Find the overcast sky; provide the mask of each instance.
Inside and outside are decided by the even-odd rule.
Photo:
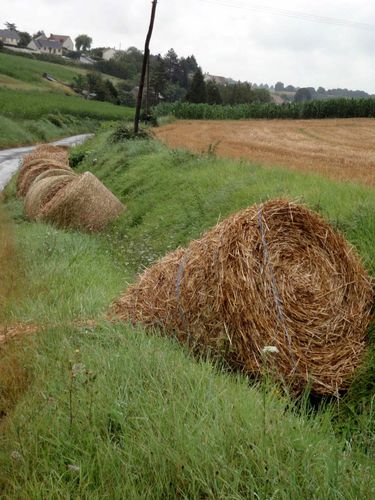
[[[267,0],[265,4],[260,0],[159,0],[153,36],[151,43],[151,52],[165,54],[172,46],[179,56],[195,55],[204,72],[252,82],[273,84],[280,80],[287,85],[358,89],[375,93],[375,10],[373,0],[318,0],[314,2],[303,0],[289,0],[283,4],[276,0]],[[74,39],[78,34],[85,33],[93,37],[93,46],[114,46],[124,48],[131,46],[143,48],[151,7],[151,0],[2,0],[0,4],[0,23],[14,22],[19,30],[33,33],[42,28],[47,33],[68,34]],[[313,22],[314,16],[324,17],[320,23]],[[350,27],[350,22],[360,23]]]

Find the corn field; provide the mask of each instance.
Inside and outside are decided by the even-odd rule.
[[[172,115],[180,119],[231,120],[246,119],[311,119],[334,118],[369,118],[375,117],[375,99],[371,98],[367,99],[355,99],[339,98],[341,99],[322,100],[318,100],[301,103],[287,103],[282,105],[278,105],[273,103],[255,103],[230,106],[202,104],[193,104],[184,102],[170,103],[164,103],[160,104],[153,109],[157,117],[168,116]]]

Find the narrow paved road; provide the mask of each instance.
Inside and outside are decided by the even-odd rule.
[[[35,149],[36,146],[29,146],[25,147],[1,150],[0,151],[0,192],[2,191],[13,175],[20,167],[20,161],[24,155]],[[51,143],[55,145],[68,146],[73,146],[82,143],[93,134],[82,134],[62,139],[62,140]]]

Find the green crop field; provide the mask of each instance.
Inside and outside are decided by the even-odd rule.
[[[44,89],[54,89],[53,85],[43,78],[43,74],[47,73],[51,75],[55,78],[65,83],[72,83],[75,76],[86,73],[85,70],[79,67],[73,67],[66,65],[62,65],[15,55],[0,53],[0,75],[4,75],[19,82],[24,82],[29,84],[33,84],[33,88],[37,87]],[[2,81],[0,76],[0,86],[6,84],[7,80]]]
[[[93,131],[99,126],[100,122],[111,120],[115,121],[128,119],[133,116],[133,110],[122,106],[117,106],[107,102],[89,101],[77,96],[70,88],[55,82],[50,82],[43,78],[43,73],[48,73],[62,82],[70,84],[77,75],[88,72],[80,67],[52,63],[15,55],[0,53],[0,148],[48,141],[73,134]]]
[[[181,150],[170,150],[155,140],[126,141],[115,144],[108,141],[109,129],[72,152],[71,159],[77,171],[91,170],[127,205],[127,210],[104,234],[91,236],[26,221],[12,181],[5,194],[5,207],[13,222],[7,234],[18,250],[11,253],[9,266],[19,271],[13,275],[14,295],[3,307],[3,322],[37,324],[38,334],[1,346],[0,387],[0,412],[3,416],[0,438],[0,490],[4,498],[193,498],[222,499],[262,498],[371,499],[375,497],[374,324],[369,331],[369,353],[365,364],[348,393],[339,400],[323,401],[313,406],[307,395],[295,401],[268,383],[255,383],[238,374],[229,374],[208,359],[197,359],[173,340],[128,324],[112,324],[103,318],[110,304],[142,268],[169,251],[189,242],[225,216],[253,203],[280,196],[298,200],[321,213],[355,245],[371,275],[375,278],[374,221],[375,200],[373,189],[350,183],[340,183],[315,175],[239,161],[216,158],[214,154],[197,155]]]
[[[52,113],[58,113],[101,120],[115,120],[128,119],[133,115],[133,110],[122,106],[117,106],[111,103],[86,100],[80,97],[69,96],[53,93],[42,93],[35,91],[25,92],[6,89],[0,89],[0,104],[1,114],[7,117],[19,119],[38,119],[45,115]]]

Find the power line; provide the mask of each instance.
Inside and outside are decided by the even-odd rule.
[[[221,0],[199,0],[203,2],[210,4],[251,11],[266,13],[279,16],[317,23],[366,30],[371,31],[375,31],[375,25],[367,23],[360,22],[323,16],[302,12],[261,5],[249,5],[229,3]]]

